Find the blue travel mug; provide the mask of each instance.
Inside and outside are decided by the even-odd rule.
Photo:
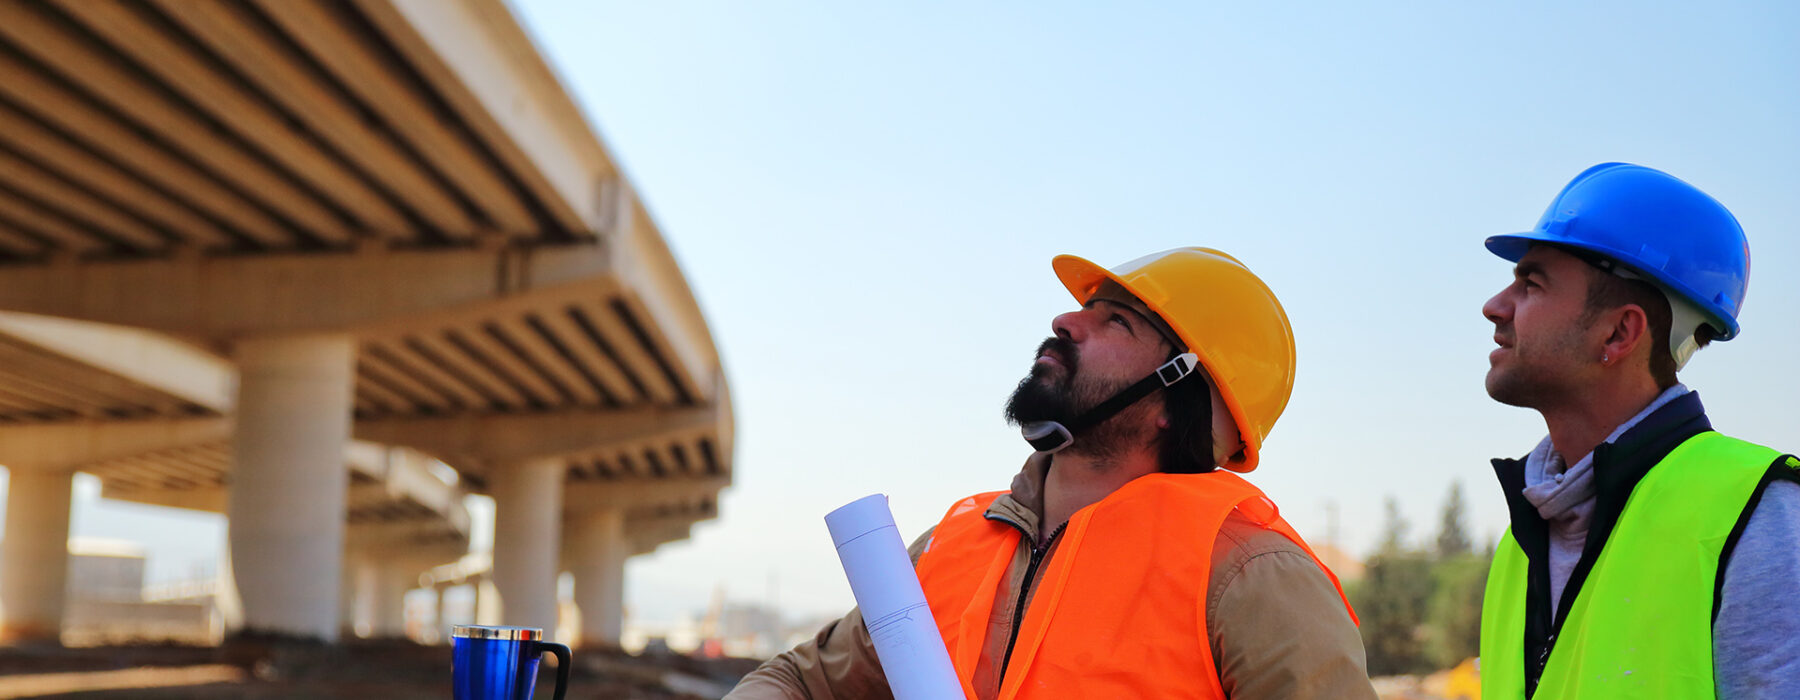
[[[571,652],[565,645],[543,641],[544,634],[541,629],[519,627],[458,625],[453,628],[453,683],[455,700],[531,700],[541,656],[546,651],[554,653],[559,660],[554,700],[563,700],[567,688],[571,662]]]

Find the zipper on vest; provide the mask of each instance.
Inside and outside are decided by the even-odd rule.
[[[1532,627],[1543,632],[1542,642],[1535,654],[1529,654],[1526,681],[1527,697],[1535,693],[1568,615],[1617,522],[1619,513],[1614,513],[1610,524],[1590,524],[1589,541],[1584,542],[1583,549],[1564,586],[1553,612],[1550,607],[1547,533],[1546,543],[1543,605],[1531,605],[1535,600],[1528,602],[1528,639]],[[1597,474],[1611,465],[1610,455],[1613,443],[1602,443],[1594,448],[1590,457],[1592,467]],[[1591,540],[1598,534],[1598,541]]]
[[[1021,628],[1026,606],[1036,571],[1067,525],[1066,521],[1054,530],[1041,548],[1033,546],[1031,559],[1025,574],[1016,605],[1008,643],[1000,672],[1001,683],[1004,684],[1005,675]],[[1022,531],[1022,536],[1029,536]]]

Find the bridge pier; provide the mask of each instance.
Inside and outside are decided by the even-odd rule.
[[[64,616],[72,487],[72,474],[68,472],[12,468],[10,472],[5,517],[4,545],[0,552],[0,642],[59,641]]]
[[[351,335],[337,334],[255,338],[238,341],[234,352],[240,369],[233,443],[235,456],[228,505],[230,550],[246,630],[332,641],[337,640],[347,478],[343,459],[351,431],[355,346]]]
[[[416,567],[407,559],[377,561],[375,565],[372,591],[372,636],[376,638],[397,638],[405,636],[405,595],[416,586],[417,576]]]
[[[341,638],[353,638],[362,636],[357,629],[358,620],[364,617],[364,587],[366,559],[359,551],[351,550],[346,552],[341,561],[339,605],[339,626]]]
[[[502,624],[538,628],[553,636],[557,626],[556,578],[558,573],[565,464],[559,459],[536,459],[501,466],[490,478],[495,507],[495,537],[493,551],[492,579],[500,600]]]
[[[604,508],[574,514],[570,562],[574,578],[574,600],[580,611],[580,646],[587,648],[607,647],[616,648],[620,645],[623,625],[624,565],[631,552],[625,533],[624,511],[617,508]]]

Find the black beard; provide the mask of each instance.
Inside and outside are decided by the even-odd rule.
[[[1093,382],[1077,382],[1075,378],[1079,365],[1078,350],[1072,342],[1058,337],[1050,337],[1041,344],[1037,353],[1039,357],[1047,350],[1054,350],[1065,369],[1061,377],[1053,377],[1051,368],[1035,364],[1010,397],[1005,408],[1005,418],[1010,424],[1019,425],[1035,422],[1053,421],[1068,426],[1078,417],[1124,389],[1125,385],[1103,386]],[[1132,412],[1159,409],[1147,402],[1139,402],[1116,415],[1082,431],[1066,452],[1108,460],[1128,446],[1142,443],[1152,438],[1132,421],[1121,422],[1120,417]]]
[[[1086,407],[1077,405],[1075,393],[1072,389],[1073,378],[1079,365],[1078,350],[1072,341],[1053,336],[1042,342],[1033,358],[1040,357],[1053,350],[1064,374],[1059,378],[1052,376],[1053,369],[1047,366],[1034,364],[1027,376],[1021,380],[1005,406],[1004,415],[1009,424],[1020,425],[1027,423],[1051,421],[1068,424]]]

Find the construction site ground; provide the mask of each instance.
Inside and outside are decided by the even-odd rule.
[[[136,645],[78,648],[20,646],[0,648],[0,698],[47,698],[91,700],[276,700],[374,698],[398,700],[441,700],[452,696],[450,647],[426,646],[407,641],[357,641],[334,646],[287,642],[235,642],[219,647]],[[585,700],[684,700],[719,697],[759,662],[746,659],[697,659],[674,654],[638,656],[617,652],[576,651],[567,698]],[[538,698],[552,698],[555,660],[547,655],[539,674]]]
[[[0,646],[0,698],[53,698],[71,700],[323,700],[378,698],[397,700],[441,700],[452,696],[450,648],[396,640],[351,642],[333,646],[292,642],[240,641],[217,647],[152,644],[72,648],[49,646]],[[621,651],[577,650],[568,697],[572,700],[687,700],[719,698],[760,662],[751,658],[700,659],[676,654],[631,655]],[[1376,680],[1377,689],[1385,700],[1465,700],[1460,693],[1446,691],[1445,673],[1424,677],[1389,677]],[[540,672],[537,698],[552,698],[554,659],[547,657]]]

